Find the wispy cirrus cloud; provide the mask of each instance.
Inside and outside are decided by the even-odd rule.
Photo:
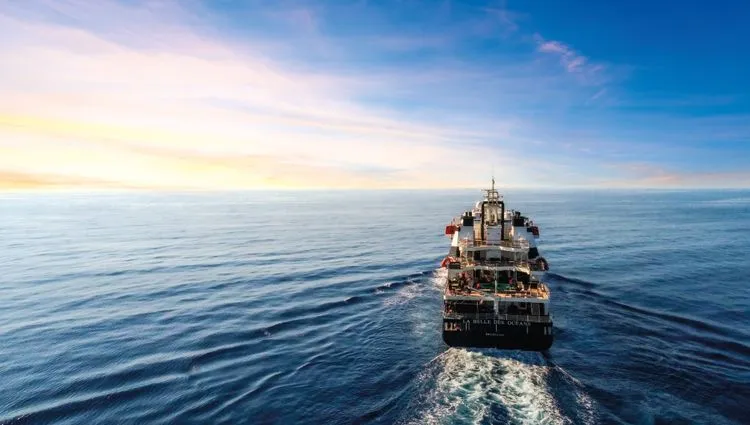
[[[566,72],[578,76],[586,83],[594,85],[602,85],[606,80],[604,73],[606,68],[603,64],[595,63],[589,58],[578,52],[570,46],[562,42],[554,40],[546,40],[540,34],[535,34],[534,38],[537,45],[537,51],[557,57],[560,64]]]
[[[590,101],[594,101],[600,98],[606,94],[607,93],[607,89],[605,88],[601,88],[603,89],[599,89],[595,94],[591,96]]]

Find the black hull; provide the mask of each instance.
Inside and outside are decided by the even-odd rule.
[[[494,348],[530,351],[543,351],[548,349],[553,345],[552,322],[539,323],[519,321],[463,319],[450,319],[446,318],[443,322],[443,339],[446,344],[452,347]]]

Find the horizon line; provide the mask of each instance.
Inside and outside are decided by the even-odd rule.
[[[99,188],[20,188],[16,189],[6,188],[0,189],[0,194],[45,194],[88,193],[94,194],[101,193],[212,193],[274,192],[402,192],[411,191],[438,192],[481,191],[486,189],[477,185],[470,187],[434,188],[417,187],[349,188],[324,187],[308,188],[301,187],[267,188],[220,188],[212,189],[190,188],[129,188],[125,187]],[[559,191],[597,191],[606,190],[629,191],[725,191],[733,190],[738,191],[750,190],[750,186],[744,187],[701,187],[697,186],[687,187],[644,186],[640,187],[605,186],[502,186],[498,189],[502,195],[502,190]]]

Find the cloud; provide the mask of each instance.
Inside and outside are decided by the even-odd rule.
[[[671,173],[667,172],[659,173],[659,174],[637,178],[632,178],[617,180],[607,180],[600,182],[599,186],[608,187],[635,188],[690,188],[711,189],[744,188],[750,187],[750,172],[700,172],[696,173],[678,172]]]
[[[165,148],[194,150],[210,157],[218,152],[236,155],[282,158],[286,156],[305,156],[323,169],[332,157],[340,162],[372,167],[418,167],[454,156],[466,156],[449,141],[475,134],[475,129],[443,126],[400,119],[358,104],[352,98],[360,87],[355,80],[329,73],[317,74],[286,69],[267,57],[243,53],[230,44],[197,37],[186,28],[167,22],[172,29],[169,34],[159,33],[157,28],[137,28],[159,35],[167,44],[178,45],[185,40],[200,40],[194,52],[171,49],[138,48],[118,43],[82,26],[71,27],[42,21],[2,17],[2,33],[17,40],[2,56],[13,58],[0,72],[0,122],[4,145],[28,142],[25,150],[39,152],[42,147],[66,150],[59,160],[69,160],[71,164],[55,164],[43,155],[25,155],[23,161],[44,173],[42,165],[56,170],[80,167],[95,175],[113,172],[83,159],[84,155],[71,153],[81,149],[69,140],[97,140],[104,149],[112,149],[101,141],[105,139],[130,140]],[[86,24],[117,12],[125,23],[140,9],[123,9],[121,5],[112,3],[113,9],[82,16]],[[19,157],[8,154],[0,158],[1,163],[18,164]],[[134,160],[129,170],[137,174],[146,165]],[[101,152],[103,164],[118,160],[115,155]],[[340,175],[327,181],[332,184],[347,180]],[[245,173],[254,174],[259,167],[256,161]],[[254,184],[263,179],[237,179]],[[119,173],[117,178],[127,180],[126,173]],[[155,184],[159,186],[159,175],[153,175]]]
[[[549,53],[556,53],[564,56],[571,53],[570,49],[565,45],[559,42],[555,41],[544,41],[540,40],[540,43],[538,49],[539,51]]]
[[[605,88],[603,88],[599,90],[588,100],[593,101],[594,101],[600,98],[606,94],[607,93],[607,89]]]
[[[459,178],[450,172],[435,177],[421,167],[398,168],[384,165],[365,165],[361,162],[347,163],[346,157],[333,155],[328,161],[321,161],[320,157],[307,155],[297,152],[293,154],[266,154],[208,151],[195,147],[162,144],[147,140],[134,142],[132,137],[108,137],[106,132],[79,132],[75,129],[47,124],[47,132],[41,134],[37,127],[30,129],[19,128],[14,139],[21,145],[32,144],[45,153],[32,152],[19,146],[5,148],[0,166],[11,168],[24,163],[25,175],[56,176],[60,178],[58,183],[47,177],[38,181],[40,187],[71,185],[100,186],[98,176],[105,175],[113,181],[105,183],[110,186],[174,189],[296,188],[301,189],[328,188],[427,188],[437,186],[448,188],[469,186],[470,180]]]
[[[0,190],[52,189],[57,189],[74,187],[97,188],[125,188],[120,182],[116,183],[93,179],[82,178],[69,175],[55,175],[25,172],[26,171],[6,170],[0,169]]]
[[[546,54],[552,55],[558,57],[560,64],[566,72],[577,75],[583,82],[594,85],[602,85],[605,81],[605,75],[604,77],[605,65],[594,63],[587,57],[578,52],[563,42],[552,40],[545,40],[540,34],[535,34],[534,38],[537,45],[537,51]]]
[[[8,60],[0,72],[0,150],[0,168],[21,165],[40,174],[81,176],[93,180],[120,181],[128,185],[178,186],[259,187],[273,181],[319,188],[322,181],[335,187],[357,181],[366,187],[475,185],[483,181],[488,169],[514,156],[508,130],[519,121],[475,112],[477,104],[460,104],[473,83],[486,94],[488,81],[498,81],[497,70],[452,67],[424,72],[418,67],[408,70],[395,68],[386,72],[314,70],[274,59],[265,49],[210,36],[189,24],[196,19],[181,9],[162,17],[159,8],[130,6],[105,1],[88,8],[86,2],[42,2],[49,9],[18,6],[0,8],[0,35],[15,41],[1,52]],[[428,103],[437,98],[436,109],[420,115],[417,110],[377,106],[360,99],[401,90],[410,91],[409,95]],[[528,184],[521,172],[528,161],[520,159],[504,167],[507,184]],[[288,159],[294,159],[296,169],[286,181],[270,170],[289,166]],[[518,89],[517,77],[511,77],[498,89]],[[123,154],[123,146],[152,146],[152,152],[129,150]],[[242,166],[226,167],[232,155],[245,159]],[[153,153],[158,149],[178,156],[179,166],[166,155]],[[215,164],[233,170],[217,178]],[[400,170],[398,181],[382,170]],[[61,13],[74,21],[58,22],[54,17]],[[193,152],[189,168],[181,152]],[[308,12],[288,15],[301,20]],[[369,170],[365,179],[355,170]],[[134,34],[126,42],[122,34]],[[439,100],[441,90],[449,97]],[[502,138],[506,147],[495,142]]]
[[[683,171],[655,163],[643,162],[625,162],[611,165],[611,170],[620,175],[618,178],[601,179],[597,182],[597,186],[627,188],[701,188],[705,189],[718,188],[745,188],[750,187],[750,171],[742,170],[698,171]]]
[[[268,7],[243,11],[243,27],[218,26],[214,11],[201,10],[200,3],[98,1],[64,0],[0,3],[0,37],[7,41],[0,51],[0,169],[38,177],[38,186],[48,186],[54,178],[67,185],[95,184],[161,188],[370,187],[463,187],[483,185],[494,164],[498,180],[509,186],[576,184],[601,177],[597,162],[619,149],[630,155],[620,161],[662,152],[638,142],[656,133],[611,134],[601,115],[565,116],[565,111],[596,101],[596,107],[617,88],[605,83],[604,68],[560,42],[537,37],[532,47],[522,35],[506,41],[528,50],[525,55],[509,57],[480,49],[461,49],[462,43],[493,42],[510,30],[521,33],[516,14],[486,11],[479,21],[493,22],[490,32],[477,32],[473,13],[454,34],[427,30],[413,37],[398,27],[354,37],[337,33],[327,9]],[[538,54],[552,55],[563,63],[561,70],[538,63]],[[570,75],[580,77],[583,84],[570,84]],[[32,187],[34,178],[16,178]]]
[[[546,41],[540,40],[538,48],[539,52],[555,54],[560,57],[560,62],[568,72],[581,72],[589,60],[576,52],[568,46],[558,41]]]

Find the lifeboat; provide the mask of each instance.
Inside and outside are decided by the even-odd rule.
[[[447,225],[445,229],[445,235],[450,235],[452,236],[457,230],[457,226],[455,225]]]
[[[447,267],[449,263],[455,262],[458,261],[456,258],[450,256],[446,256],[442,261],[441,264],[441,268],[443,268]]]
[[[545,271],[545,272],[549,270],[549,265],[547,261],[544,257],[540,257],[536,259],[536,264],[539,270],[541,271]]]

